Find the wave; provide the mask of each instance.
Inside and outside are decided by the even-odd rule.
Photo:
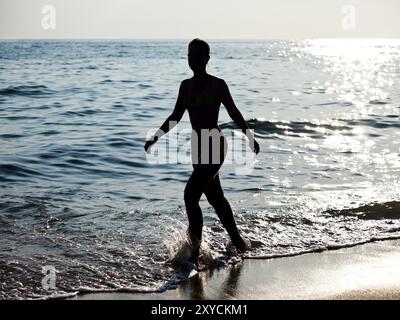
[[[7,175],[14,176],[25,177],[41,175],[43,174],[35,170],[29,169],[25,167],[18,164],[0,164],[0,173]]]
[[[55,92],[47,87],[48,86],[42,85],[21,85],[19,86],[11,86],[7,88],[0,89],[0,96],[16,96],[37,97],[46,96],[54,93]]]
[[[5,139],[12,139],[25,137],[25,135],[17,134],[0,134],[0,138]]]
[[[45,300],[62,299],[66,299],[87,294],[115,293],[146,294],[161,293],[175,288],[184,282],[190,277],[190,273],[183,268],[174,274],[166,281],[162,285],[153,287],[139,286],[128,287],[106,288],[81,287],[72,292],[63,292],[45,296],[38,296],[37,299]],[[208,267],[200,270],[205,271],[231,265],[241,261],[243,259],[256,260],[266,260],[292,257],[306,254],[343,249],[357,246],[369,243],[381,241],[396,240],[400,239],[400,236],[394,236],[392,237],[374,237],[361,241],[356,242],[323,246],[302,250],[295,252],[270,254],[266,255],[250,256],[242,256],[242,259],[239,258],[236,259],[232,258],[230,263],[224,264],[212,264]]]
[[[349,125],[354,126],[358,125],[361,126],[366,126],[380,129],[391,128],[400,128],[400,123],[398,120],[394,120],[394,121],[386,119],[382,119],[381,117],[375,116],[375,118],[373,119],[365,119],[349,120],[345,120],[337,119],[340,121],[345,122]],[[386,118],[393,119],[397,119],[400,117],[397,115],[387,115]]]
[[[64,210],[57,213],[49,211],[49,206],[56,204],[42,201],[35,203],[31,201],[25,204],[9,202],[0,204],[0,208],[7,211],[8,215],[4,216],[5,222],[21,217],[21,210],[29,210],[22,216],[34,211],[35,215],[28,214],[36,220],[36,230],[44,229],[45,233],[31,243],[44,245],[43,236],[48,240],[52,229],[56,232],[67,231],[72,236],[67,242],[63,240],[57,241],[57,250],[63,253],[54,262],[69,268],[68,275],[57,280],[58,291],[46,292],[37,287],[36,282],[31,282],[25,276],[32,273],[39,277],[41,271],[34,265],[17,262],[24,261],[24,257],[10,261],[0,261],[0,278],[10,275],[16,281],[28,284],[26,290],[22,291],[11,283],[3,293],[4,298],[62,299],[90,293],[112,293],[116,292],[135,293],[144,293],[163,292],[174,288],[187,278],[185,267],[181,262],[187,253],[181,250],[185,244],[186,226],[178,223],[164,230],[174,230],[175,234],[170,236],[167,242],[160,242],[167,246],[169,254],[159,251],[156,255],[154,250],[159,250],[160,241],[154,237],[148,244],[143,242],[131,247],[126,245],[127,238],[118,239],[113,236],[108,243],[107,238],[97,237],[95,226],[87,224],[94,219],[93,215],[88,216]],[[385,232],[376,232],[358,237],[325,238],[321,241],[315,241],[315,230],[322,230],[326,234],[325,223],[302,216],[284,215],[271,216],[267,213],[263,218],[263,222],[266,226],[266,237],[245,231],[247,239],[251,244],[251,250],[239,257],[223,242],[220,234],[222,229],[216,226],[206,227],[200,257],[203,270],[223,267],[234,263],[239,259],[265,259],[282,258],[323,251],[340,249],[377,241],[400,239],[398,224],[389,225]],[[337,215],[342,215],[350,211],[357,215],[352,218],[355,226],[360,224],[357,218],[364,219],[360,213],[365,212],[373,219],[395,219],[399,217],[400,200],[362,205],[355,208],[338,210],[328,210],[324,213],[337,217],[341,222],[343,228],[350,227],[349,221],[344,222]],[[132,225],[128,219],[135,219],[148,226],[152,220],[146,211],[135,211],[135,214],[121,212],[106,224],[111,233],[113,224],[121,220],[121,225]],[[90,239],[106,241],[104,246],[96,246],[96,250],[90,253],[79,249],[93,246]],[[76,232],[82,233],[82,226],[88,225],[84,239],[72,232],[79,225]],[[77,258],[73,265],[68,265],[65,259],[72,256]],[[112,270],[116,272],[110,280],[108,270]],[[179,262],[179,267],[172,266],[174,260]],[[104,218],[95,214],[97,224],[102,222],[96,217]],[[76,278],[83,279],[76,287]],[[357,230],[349,230],[349,234],[357,233]],[[75,242],[80,245],[71,249]],[[164,210],[162,215],[158,216],[160,220],[165,214]],[[161,228],[152,222],[155,228]],[[146,245],[151,246],[143,251]],[[106,210],[107,215],[113,214]],[[152,210],[153,215],[158,213]],[[296,230],[302,230],[299,234]]]
[[[333,215],[351,216],[356,217],[360,219],[367,220],[393,219],[400,219],[400,201],[389,201],[391,202],[377,203],[373,203],[354,208],[348,208],[337,210],[327,210],[326,213]]]
[[[66,111],[59,114],[66,117],[75,116],[84,117],[90,115],[88,116],[99,114],[109,114],[113,112],[104,110],[97,109],[83,109],[85,110],[73,111]]]
[[[152,293],[161,292],[156,288],[125,287],[115,288],[99,288],[83,287],[79,287],[76,291],[72,292],[68,292],[56,293],[51,295],[45,296],[40,296],[36,299],[41,300],[46,300],[65,299],[72,298],[78,296],[87,294],[102,293],[130,293],[134,294],[141,293]]]
[[[276,138],[277,135],[281,135],[295,137],[302,137],[306,135],[309,137],[316,139],[322,139],[327,136],[335,134],[339,132],[343,135],[350,136],[357,135],[353,131],[354,128],[358,126],[365,126],[376,129],[396,128],[400,128],[399,115],[388,115],[384,117],[377,117],[369,119],[354,119],[349,120],[345,119],[334,119],[330,122],[293,121],[283,121],[252,119],[246,121],[250,129],[253,129],[256,135],[257,136],[265,138]],[[237,125],[232,121],[219,125],[223,129],[238,129]],[[373,133],[368,133],[369,136],[374,137],[380,136],[379,134]]]
[[[376,237],[372,237],[368,239],[360,241],[337,244],[331,244],[323,246],[318,246],[313,248],[300,250],[295,252],[272,254],[265,255],[249,256],[243,257],[246,259],[267,259],[280,258],[297,256],[305,254],[323,252],[323,251],[343,249],[365,244],[379,241],[398,240],[400,239],[400,235],[398,236],[390,236]]]
[[[272,121],[256,119],[251,119],[246,121],[250,129],[254,130],[256,134],[260,134],[263,135],[267,134],[272,135],[283,135],[296,137],[300,137],[305,134],[310,135],[314,138],[324,138],[327,134],[327,130],[332,131],[336,131],[351,130],[352,127],[345,125],[325,123],[316,123],[305,121]],[[224,123],[219,126],[223,129],[236,129],[237,125],[233,122],[227,122],[229,123]]]

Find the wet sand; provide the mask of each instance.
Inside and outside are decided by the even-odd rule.
[[[97,293],[80,295],[72,299],[222,299],[400,299],[400,240],[389,240],[370,243],[353,247],[289,257],[264,260],[247,259],[236,265],[219,269],[202,272],[183,283],[175,289],[159,293],[136,294],[132,293]]]

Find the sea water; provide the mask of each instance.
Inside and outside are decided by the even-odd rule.
[[[183,199],[183,189],[193,167],[188,162],[149,162],[143,147],[147,135],[160,126],[173,109],[181,80],[193,76],[187,64],[187,41],[43,41],[0,41],[0,298],[39,298],[105,290],[160,291],[168,288],[175,271],[168,262],[185,246],[187,219]],[[241,163],[227,163],[221,168],[220,176],[225,195],[232,205],[239,229],[254,246],[246,257],[263,258],[336,248],[381,239],[400,237],[400,118],[400,40],[214,41],[210,41],[211,55],[207,72],[226,80],[234,99],[260,144],[261,152],[250,164],[250,170],[240,171]],[[210,260],[222,263],[230,258],[228,237],[212,208],[203,197],[200,203],[204,213],[204,240],[202,252]],[[237,128],[221,106],[220,125],[227,137]],[[190,126],[187,112],[176,129],[185,143]],[[54,279],[48,283],[49,270],[53,270]]]

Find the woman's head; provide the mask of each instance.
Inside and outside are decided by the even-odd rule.
[[[208,44],[203,40],[196,38],[191,41],[188,46],[188,62],[190,67],[195,73],[204,71],[210,57],[209,52],[210,54],[210,48]]]

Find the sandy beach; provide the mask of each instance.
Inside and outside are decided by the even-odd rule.
[[[175,299],[275,299],[400,299],[400,240],[389,240],[369,243],[352,247],[290,257],[261,260],[247,259],[236,265],[215,270],[210,270],[202,272],[183,283],[175,289],[159,293],[138,294],[126,293],[100,293],[80,295],[72,299],[158,299],[162,300]]]

